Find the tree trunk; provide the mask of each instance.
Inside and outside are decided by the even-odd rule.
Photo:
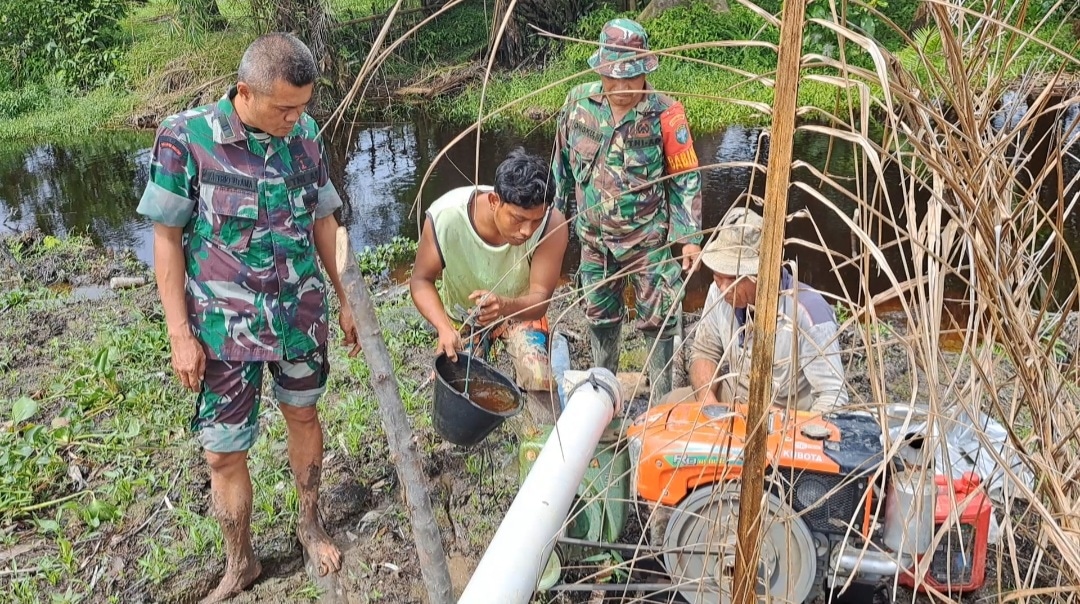
[[[643,22],[649,20],[658,16],[665,11],[679,5],[686,4],[688,0],[651,0],[638,16],[638,21]],[[729,8],[727,0],[706,0],[715,11],[723,13],[729,12]]]
[[[180,20],[188,30],[218,31],[223,30],[228,23],[221,13],[216,0],[181,0],[178,4]]]
[[[595,7],[595,0],[518,0],[512,17],[508,22],[496,52],[496,59],[501,66],[508,67],[520,66],[531,54],[542,49],[544,45],[544,39],[534,28],[558,35],[566,35],[571,29],[573,24]],[[497,0],[493,12],[491,47],[494,44],[499,29],[511,0]]]

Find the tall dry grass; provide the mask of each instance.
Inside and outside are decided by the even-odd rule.
[[[833,18],[812,21],[837,37],[836,55],[805,54],[802,79],[833,86],[837,103],[831,112],[803,106],[799,128],[858,149],[854,178],[801,162],[794,167],[814,174],[817,184],[793,183],[820,203],[814,212],[794,211],[788,219],[815,225],[840,219],[851,231],[851,250],[830,249],[823,238],[789,238],[784,245],[825,251],[834,271],[858,272],[855,287],[845,288],[839,301],[852,310],[843,320],[841,340],[848,371],[864,377],[852,391],[852,407],[871,412],[887,427],[886,406],[897,403],[920,408],[927,419],[928,449],[945,459],[959,454],[945,437],[963,417],[994,419],[1007,433],[1003,444],[991,440],[984,429],[971,430],[965,443],[996,461],[1000,473],[991,484],[999,542],[992,547],[985,601],[1073,602],[1080,579],[1080,396],[1077,371],[1080,324],[1076,317],[1079,271],[1065,232],[1080,198],[1077,171],[1077,119],[1066,125],[1080,103],[1077,49],[1054,47],[1050,29],[1075,17],[1076,3],[1061,1],[1048,8],[1048,18],[1032,23],[1029,1],[925,0],[926,30],[902,32],[912,49],[900,57],[844,22],[845,2],[832,0]],[[625,571],[637,570],[649,555],[648,535],[662,529],[669,512],[637,508],[642,526],[639,553],[615,558],[591,580],[626,581]],[[379,40],[345,108],[363,97],[365,81],[396,43]],[[1023,74],[1009,68],[1035,47],[1044,61]],[[462,140],[507,107],[484,107],[474,125],[459,136]],[[680,60],[678,48],[658,50],[668,64]],[[755,178],[766,178],[764,156],[754,161]],[[626,602],[641,600],[648,589],[624,594]],[[717,102],[745,103],[718,90]],[[714,44],[769,45],[758,39]],[[897,453],[902,443],[887,438],[888,453]],[[768,116],[771,107],[754,103],[753,108]],[[738,72],[737,66],[714,65],[715,69]],[[701,170],[730,167],[714,162]],[[530,103],[528,94],[510,105]],[[900,311],[884,316],[885,305]],[[956,601],[939,593],[934,600]]]

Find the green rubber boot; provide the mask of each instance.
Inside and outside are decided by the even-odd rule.
[[[667,337],[655,340],[656,346],[652,348],[652,340],[646,345],[652,350],[646,365],[654,404],[671,391],[673,368],[671,364],[674,353],[674,337]]]
[[[614,374],[618,373],[619,368],[621,337],[621,324],[599,326],[590,326],[590,340],[593,363],[594,367],[606,368]]]

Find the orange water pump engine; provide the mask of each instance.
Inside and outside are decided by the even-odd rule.
[[[767,415],[767,460],[763,531],[759,571],[762,589],[784,602],[808,602],[826,589],[853,583],[876,584],[890,581],[930,551],[939,486],[923,472],[906,471],[886,458],[880,424],[870,415],[841,411],[825,414],[774,409]],[[660,523],[652,533],[653,546],[662,545],[664,566],[674,583],[687,586],[678,591],[690,604],[717,604],[729,601],[734,562],[739,488],[747,426],[745,405],[677,403],[658,406],[640,416],[626,431],[634,490],[640,498],[655,505]]]

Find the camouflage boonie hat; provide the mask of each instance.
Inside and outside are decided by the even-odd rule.
[[[587,60],[590,67],[600,75],[619,79],[632,78],[653,72],[658,66],[658,59],[656,55],[639,56],[649,50],[647,33],[640,24],[630,19],[618,18],[606,23],[601,32],[599,39],[600,48]]]

